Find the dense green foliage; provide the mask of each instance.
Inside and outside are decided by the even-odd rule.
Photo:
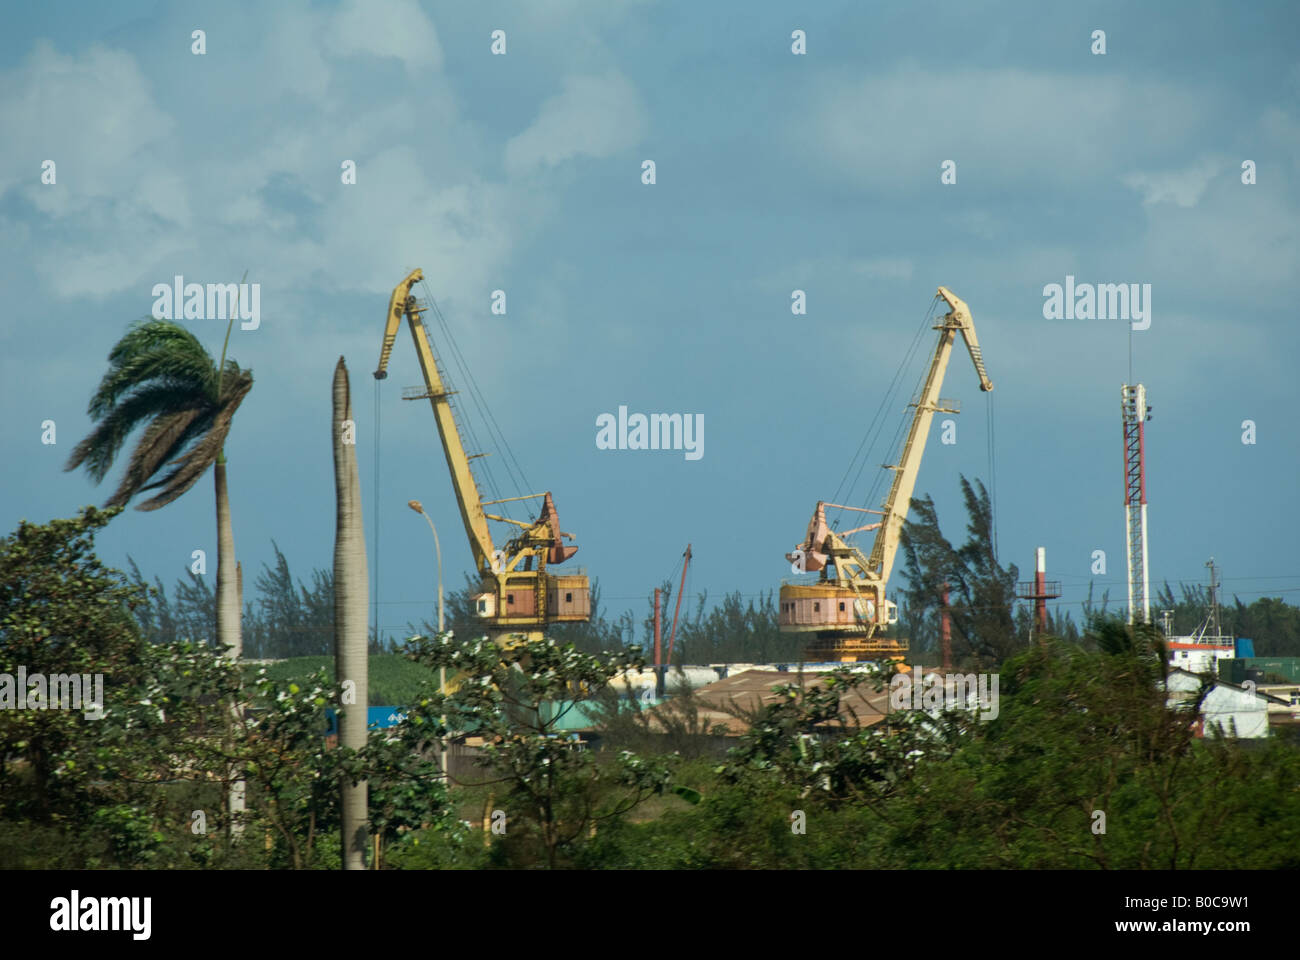
[[[960,482],[968,517],[967,542],[957,548],[942,534],[932,498],[913,498],[900,543],[903,576],[909,587],[896,591],[901,600],[900,621],[916,652],[938,650],[943,583],[948,583],[954,664],[983,669],[1000,662],[1027,643],[1029,622],[1023,608],[1017,616],[1015,590],[1018,574],[1017,566],[1002,567],[993,553],[991,504],[984,486],[977,479],[973,484],[962,475]],[[1062,635],[1063,624],[1051,624],[1057,633]]]
[[[964,708],[929,714],[900,706],[866,727],[839,708],[854,687],[886,688],[893,670],[837,674],[815,686],[785,683],[772,703],[748,713],[749,731],[718,757],[719,732],[703,722],[694,696],[683,695],[653,713],[617,697],[618,672],[643,662],[627,647],[596,656],[550,638],[503,649],[482,639],[413,637],[405,665],[378,679],[388,700],[410,706],[407,723],[373,734],[359,753],[333,746],[323,735],[327,708],[352,709],[310,657],[258,669],[244,680],[250,707],[230,737],[228,702],[239,687],[240,670],[204,644],[148,638],[138,619],[145,588],[95,559],[92,538],[116,513],[88,508],[77,518],[28,525],[0,540],[0,673],[103,673],[103,717],[66,709],[0,709],[0,867],[337,869],[341,778],[368,780],[370,823],[387,868],[1066,868],[1103,869],[1300,867],[1300,746],[1293,737],[1250,742],[1196,736],[1195,712],[1200,696],[1171,705],[1161,686],[1167,668],[1159,632],[1096,616],[1079,642],[1048,636],[1001,663],[998,715],[980,718]],[[580,697],[595,699],[604,752],[589,749],[556,731],[558,715],[542,707]],[[482,745],[473,774],[444,787],[437,744],[454,731],[472,731]],[[248,782],[243,840],[232,844],[223,836],[224,771],[233,768]],[[436,689],[440,665],[455,681],[446,695]]]
[[[183,642],[165,645],[143,642],[130,611],[141,599],[120,574],[103,566],[92,552],[94,535],[121,507],[106,512],[87,507],[77,519],[56,520],[43,527],[25,523],[0,543],[0,673],[99,674],[103,679],[103,716],[97,719],[71,709],[0,709],[0,818],[9,824],[36,824],[39,843],[55,847],[62,836],[67,852],[56,861],[73,867],[117,864],[202,865],[212,862],[217,851],[205,836],[189,831],[191,811],[220,808],[221,795],[175,773],[177,754],[187,739],[201,740],[223,724],[210,705],[237,688],[235,671],[204,648]],[[0,863],[27,862],[20,846],[0,849]],[[6,836],[15,841],[19,832],[6,830]]]
[[[1093,629],[1094,653],[1056,639],[1017,655],[1003,666],[1000,715],[987,724],[952,715],[928,722],[912,716],[908,744],[876,728],[869,733],[821,730],[835,688],[814,698],[792,696],[770,707],[727,764],[694,784],[704,796],[699,805],[670,810],[652,823],[623,822],[603,832],[585,852],[584,865],[619,868],[1045,868],[1100,869],[1297,867],[1300,847],[1300,749],[1277,739],[1257,744],[1195,737],[1189,706],[1169,708],[1158,685],[1163,666],[1154,639],[1110,621]],[[796,814],[802,812],[805,832],[796,832]]]
[[[0,675],[102,674],[102,712],[67,709],[0,709],[0,866],[139,867],[177,868],[219,866],[326,867],[337,864],[339,777],[365,777],[373,783],[372,820],[380,833],[394,839],[402,827],[440,822],[446,811],[445,791],[427,762],[396,749],[389,736],[376,732],[361,755],[327,747],[325,709],[340,698],[323,672],[277,682],[264,671],[254,678],[252,703],[230,736],[228,703],[239,691],[240,669],[208,646],[187,641],[153,642],[145,638],[133,613],[146,601],[140,586],[100,563],[93,553],[93,536],[118,510],[85,509],[79,517],[41,526],[25,523],[0,542]],[[216,771],[240,769],[249,793],[243,843],[223,843],[225,779]]]
[[[550,639],[524,640],[502,647],[485,638],[459,642],[446,633],[434,637],[416,636],[408,642],[411,657],[432,671],[444,668],[462,681],[444,693],[431,684],[425,696],[411,705],[407,721],[396,729],[413,754],[420,754],[453,730],[473,730],[484,742],[477,785],[494,785],[499,808],[492,810],[494,851],[502,865],[521,866],[540,864],[553,868],[573,859],[599,823],[619,820],[640,804],[670,786],[668,769],[625,750],[601,763],[576,739],[559,734],[557,725],[562,713],[546,707],[603,691],[624,670],[645,665],[643,659],[625,651],[596,657]]]

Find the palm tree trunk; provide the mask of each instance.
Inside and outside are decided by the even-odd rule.
[[[219,646],[234,648],[226,652],[233,659],[238,660],[242,655],[241,603],[236,565],[235,550],[228,497],[225,456],[219,456],[214,466],[218,531],[218,567],[216,599],[217,603],[217,637]]]
[[[217,644],[224,654],[237,663],[242,655],[241,611],[242,607],[241,585],[236,558],[228,496],[225,459],[223,453],[218,455],[214,467],[218,536],[217,583],[216,595],[217,615]],[[236,778],[237,771],[232,769],[228,774],[229,789],[227,797],[228,837],[234,841],[242,834],[243,826],[237,819],[245,811],[245,782]],[[232,704],[231,727],[237,727],[242,717],[242,704],[238,699]],[[228,737],[227,753],[231,752],[233,744]]]
[[[367,738],[368,680],[367,641],[368,579],[360,486],[355,450],[354,433],[354,424],[344,422],[353,420],[348,376],[343,357],[339,359],[333,378],[333,445],[336,491],[336,540],[334,561],[336,677],[345,691],[350,680],[354,701],[343,705],[339,731],[339,743],[342,748],[364,749]],[[351,783],[345,777],[341,785],[342,825],[342,856],[344,870],[364,870],[367,842],[367,782]]]

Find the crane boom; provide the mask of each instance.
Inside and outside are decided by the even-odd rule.
[[[386,379],[387,366],[402,317],[407,318],[419,360],[427,395],[431,404],[455,491],[462,520],[469,539],[476,567],[483,573],[490,572],[494,547],[482,501],[448,398],[451,394],[446,389],[421,316],[424,311],[411,293],[412,286],[422,279],[422,271],[416,268],[394,290],[390,299],[387,323],[379,363],[374,375],[376,379]]]
[[[980,380],[980,391],[989,392],[993,387],[985,369],[973,322],[967,305],[941,285],[937,293],[951,306],[942,323],[936,326],[940,333],[935,352],[898,464],[893,466],[895,476],[883,508],[884,519],[877,533],[866,568],[882,582],[888,581],[899,545],[901,530],[907,516],[934,412],[958,412],[941,406],[939,394],[950,358],[954,340],[958,333],[963,337]]]
[[[786,584],[781,587],[779,622],[782,630],[814,632],[819,640],[810,647],[832,659],[848,660],[873,653],[904,654],[907,647],[900,641],[871,641],[877,629],[896,622],[895,605],[886,600],[885,591],[898,549],[934,412],[959,412],[955,407],[945,406],[939,395],[957,334],[962,336],[978,375],[982,392],[992,391],[993,384],[987,375],[969,307],[942,285],[936,294],[950,306],[941,323],[933,327],[940,333],[920,396],[915,400],[912,422],[897,463],[885,468],[894,470],[894,478],[881,511],[842,507],[881,515],[880,521],[839,534],[826,523],[826,508],[840,506],[819,501],[803,542],[787,557],[799,572],[821,572],[818,584]],[[877,531],[871,552],[867,557],[845,539],[852,533],[873,529]]]

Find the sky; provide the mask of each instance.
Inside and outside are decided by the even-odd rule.
[[[610,615],[635,607],[693,551],[686,596],[761,595],[779,586],[817,500],[833,498],[942,284],[969,304],[995,391],[986,396],[959,345],[941,392],[964,405],[949,445],[936,415],[915,493],[932,496],[949,540],[966,538],[959,476],[995,481],[998,556],[1029,578],[1038,545],[1076,618],[1091,581],[1123,602],[1125,583],[1120,384],[1144,382],[1154,412],[1146,431],[1151,580],[1203,584],[1213,555],[1229,596],[1300,598],[1297,515],[1296,333],[1289,297],[1300,275],[1300,63],[1297,6],[1287,3],[765,3],[609,2],[49,3],[6,8],[0,42],[0,382],[4,404],[0,531],[71,514],[112,494],[121,465],[99,486],[62,466],[92,425],[85,407],[127,325],[151,313],[155,283],[258,283],[261,324],[232,332],[228,354],[255,376],[226,444],[235,539],[247,592],[278,542],[297,578],[332,565],[334,526],[329,384],[340,355],[351,372],[373,599],[386,634],[433,615],[436,580],[428,526],[405,503],[419,498],[439,528],[449,588],[472,564],[430,408],[399,396],[421,376],[408,335],[400,332],[385,383],[373,380],[389,293],[418,266],[526,479],[513,483],[500,450],[475,465],[503,497],[549,490]],[[215,587],[215,519],[210,475],[160,512],[125,511],[97,539],[102,558],[175,583],[202,549]],[[1124,319],[1047,319],[1044,289],[1074,281],[1150,285],[1150,327],[1137,331]],[[702,415],[704,452],[597,449],[598,416],[634,412]],[[838,502],[879,507],[878,466],[897,457],[885,444]],[[185,321],[216,357],[225,321]],[[892,437],[920,368],[909,367],[882,440]]]

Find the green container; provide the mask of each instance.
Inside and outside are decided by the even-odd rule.
[[[1219,674],[1229,682],[1239,684],[1251,679],[1258,684],[1281,683],[1300,683],[1300,657],[1253,657],[1219,661]]]

